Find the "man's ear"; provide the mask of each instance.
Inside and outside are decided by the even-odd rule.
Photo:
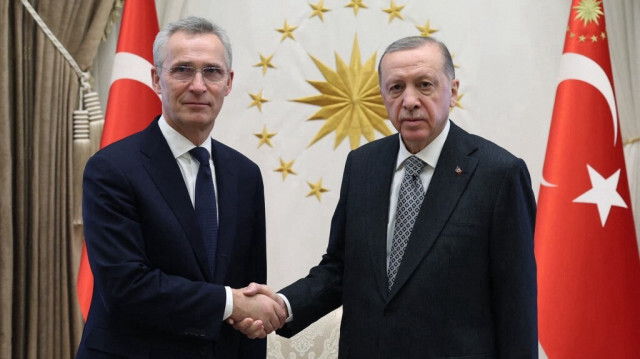
[[[160,75],[157,69],[154,65],[151,69],[151,73],[153,90],[158,94],[160,95],[162,93],[160,83]]]
[[[234,76],[234,74],[233,70],[231,70],[228,75],[227,82],[226,80],[226,85],[225,96],[226,96],[230,93],[232,89],[232,85]]]
[[[455,78],[451,81],[451,91],[450,106],[451,108],[455,107],[458,95],[459,83],[459,79]]]

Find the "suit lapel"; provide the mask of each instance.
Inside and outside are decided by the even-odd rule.
[[[368,156],[366,167],[372,171],[368,173],[369,184],[364,185],[368,191],[367,196],[371,201],[367,207],[367,221],[366,228],[370,228],[371,238],[368,238],[375,278],[378,285],[379,292],[384,298],[387,294],[387,281],[386,264],[387,242],[387,228],[389,211],[390,191],[392,181],[399,147],[399,139],[397,135],[388,137],[382,140],[382,147],[380,153],[375,156]]]
[[[165,139],[161,132],[156,119],[145,131],[141,151],[146,160],[143,165],[168,205],[180,223],[192,247],[199,266],[203,275],[207,280],[211,280],[209,266],[197,219],[181,172]]]
[[[238,207],[237,202],[237,174],[230,158],[229,154],[219,142],[212,140],[212,156],[215,168],[217,191],[219,227],[218,231],[216,261],[216,266],[214,274],[214,283],[223,283],[227,273],[234,242],[236,225],[237,211]]]
[[[476,149],[470,139],[469,135],[452,122],[450,131],[444,146],[417,218],[389,298],[392,298],[405,283],[428,254],[457,204],[477,166],[477,160],[469,155]],[[456,166],[462,169],[461,174],[456,173]]]

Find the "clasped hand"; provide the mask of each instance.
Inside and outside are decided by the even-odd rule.
[[[227,322],[232,325],[235,329],[240,331],[252,339],[259,338],[264,338],[272,332],[280,328],[284,325],[288,315],[284,301],[269,286],[252,283],[248,286],[241,289],[232,289],[233,297],[233,311]]]

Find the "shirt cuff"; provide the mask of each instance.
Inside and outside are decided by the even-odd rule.
[[[288,316],[286,319],[285,323],[288,323],[292,321],[293,319],[293,314],[290,303],[289,302],[287,298],[283,294],[279,293],[276,294],[281,297],[285,303],[287,308]]]
[[[231,289],[229,286],[225,286],[226,300],[225,305],[225,309],[223,314],[223,318],[222,320],[224,321],[230,317],[232,313],[233,309],[233,297]]]

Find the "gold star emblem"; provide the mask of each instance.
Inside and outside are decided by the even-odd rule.
[[[269,133],[266,128],[266,124],[263,129],[262,133],[254,134],[256,137],[260,139],[258,146],[258,148],[262,146],[263,144],[267,144],[269,147],[273,147],[271,142],[270,139],[278,133]]]
[[[255,106],[259,109],[260,113],[262,110],[262,104],[268,102],[269,100],[265,98],[262,97],[262,90],[257,94],[253,94],[249,93],[250,97],[253,99],[252,103],[248,106],[249,108]]]
[[[324,0],[320,0],[317,4],[309,4],[313,10],[312,15],[311,13],[310,18],[317,16],[322,20],[320,21],[324,21],[323,15],[325,11],[326,12],[330,11],[330,9],[326,8],[324,8],[323,1]]]
[[[401,13],[400,13],[405,6],[406,5],[397,6],[394,1],[395,0],[391,0],[391,4],[389,8],[385,9],[383,9],[383,11],[389,14],[389,23],[396,17],[402,20],[403,18]]]
[[[386,136],[392,133],[384,122],[388,116],[380,95],[377,74],[375,67],[375,54],[362,66],[357,36],[354,40],[350,64],[348,66],[336,53],[336,71],[334,71],[314,57],[310,56],[327,81],[306,81],[323,94],[320,95],[295,99],[293,101],[310,104],[323,107],[307,120],[327,120],[309,145],[310,146],[333,131],[337,132],[333,148],[338,146],[348,134],[350,141],[351,149],[359,148],[361,135],[369,141],[374,141],[374,129]]]
[[[285,162],[281,157],[280,160],[280,167],[274,170],[276,172],[280,172],[282,173],[283,181],[285,180],[287,175],[290,174],[297,175],[297,174],[292,168],[293,164],[295,160],[291,160],[290,162]]]
[[[582,20],[585,27],[589,22],[593,22],[597,25],[599,25],[598,19],[603,13],[601,6],[602,1],[594,0],[581,0],[579,4],[573,7],[576,11],[576,15],[574,20]]]
[[[416,26],[417,29],[421,31],[421,32],[420,36],[425,37],[431,37],[431,34],[439,31],[438,29],[432,28],[430,26],[430,22],[431,21],[427,20],[424,26]]]
[[[450,112],[453,111],[454,108],[457,107],[461,109],[465,109],[464,108],[462,104],[461,100],[465,94],[461,93],[457,96],[454,107],[452,107],[450,108]]]
[[[592,36],[591,37],[591,41],[595,43],[596,42],[598,41],[598,37],[594,35]]]
[[[317,197],[318,201],[322,201],[321,200],[322,193],[328,192],[328,189],[322,187],[322,178],[320,178],[320,180],[316,183],[315,184],[308,181],[307,182],[311,190],[310,191],[307,195],[306,197],[308,197],[314,195]]]
[[[366,10],[367,6],[363,3],[363,0],[352,0],[350,3],[345,6],[345,7],[349,7],[353,8],[355,16],[357,16],[359,8],[365,8]]]
[[[579,42],[585,42],[586,38],[584,35],[580,35],[582,36],[579,36]]]
[[[285,40],[287,37],[293,39],[291,40],[295,40],[293,33],[294,30],[297,29],[297,26],[292,26],[288,24],[287,20],[285,20],[284,27],[275,30],[283,34],[281,40],[281,42]]]
[[[569,36],[570,38],[574,38],[575,37],[575,33],[571,32]]]
[[[274,55],[272,54],[271,56],[267,57],[263,56],[260,52],[259,57],[260,55],[260,62],[254,65],[254,67],[262,67],[262,72],[264,77],[268,68],[275,68],[275,67],[271,62],[272,59]]]
[[[607,37],[606,36],[605,32],[601,32],[600,36],[603,40]]]

